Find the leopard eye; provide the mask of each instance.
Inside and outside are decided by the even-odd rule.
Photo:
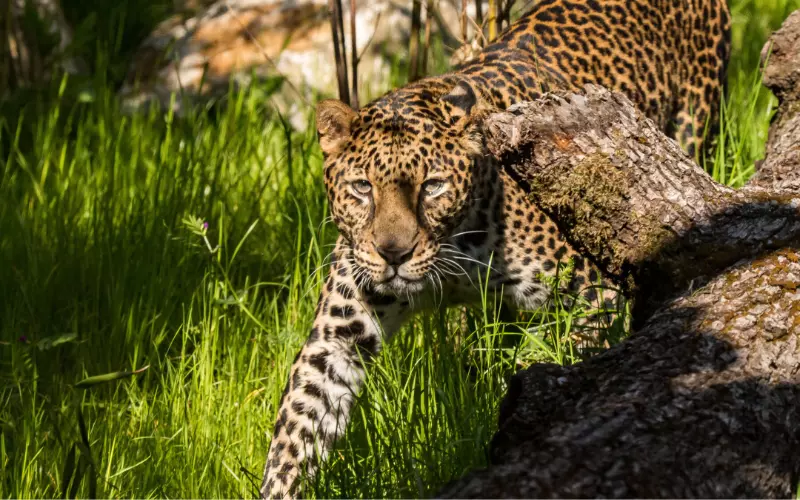
[[[442,193],[445,189],[447,184],[444,180],[436,179],[431,179],[424,182],[422,186],[423,191],[426,197],[433,197],[438,195]]]
[[[351,183],[353,190],[357,193],[363,195],[367,195],[371,192],[372,188],[371,184],[365,180],[358,180]]]

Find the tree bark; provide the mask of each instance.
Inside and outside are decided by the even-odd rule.
[[[17,88],[38,85],[48,81],[56,69],[71,74],[87,73],[89,67],[79,57],[68,54],[73,40],[73,31],[65,19],[59,0],[0,0],[0,97]],[[41,38],[49,38],[56,41],[56,47],[50,47]],[[26,17],[26,10],[35,15],[36,18]]]
[[[661,301],[705,280],[743,258],[800,242],[800,196],[754,188],[736,191],[716,183],[681,150],[677,143],[669,139],[624,96],[590,84],[583,94],[549,94],[536,102],[522,103],[487,119],[485,131],[489,149],[528,191],[535,202],[553,217],[568,239],[609,274],[635,302],[635,318],[645,318]]]
[[[797,141],[800,13],[795,13],[775,36],[766,81],[781,100],[781,110],[771,129],[767,156],[752,185],[737,191],[718,185],[622,96],[597,87],[587,87],[585,95],[551,95],[489,118],[486,124],[487,144],[575,244],[633,296],[636,329],[630,338],[604,353],[572,367],[538,364],[514,376],[500,409],[499,430],[491,442],[491,466],[452,483],[440,495],[444,497],[790,497],[800,481],[800,251],[800,199],[794,190],[800,183]]]
[[[493,466],[456,482],[440,494],[445,498],[552,497],[723,498],[792,496],[800,470],[800,347],[798,341],[800,265],[797,252],[780,250],[752,262],[744,263],[720,275],[698,293],[675,300],[654,315],[645,327],[617,347],[570,368],[549,364],[536,365],[514,376],[500,410],[499,429],[490,446]]]
[[[800,166],[800,11],[796,11],[786,19],[781,29],[775,32],[762,51],[762,62],[767,62],[764,72],[764,83],[778,98],[781,104],[770,128],[766,159],[760,165],[749,184],[779,189],[800,191],[800,175],[796,174]]]

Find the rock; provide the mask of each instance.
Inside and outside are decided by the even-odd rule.
[[[167,109],[174,93],[173,110],[180,113],[186,104],[221,97],[227,94],[231,80],[235,86],[245,86],[255,80],[285,78],[284,83],[272,100],[277,109],[297,128],[305,129],[311,104],[317,94],[334,97],[337,93],[336,73],[327,0],[223,0],[212,3],[196,0],[175,8],[182,12],[162,22],[140,46],[120,93],[127,111],[140,109],[153,102]],[[407,3],[394,0],[357,0],[357,50],[362,55],[359,67],[359,90],[364,101],[388,89],[392,58],[407,51],[410,26],[410,9]],[[452,33],[460,33],[459,14],[454,2],[441,2],[432,29],[441,35],[446,45],[455,48],[460,43]],[[349,2],[344,0],[346,44],[349,52]]]

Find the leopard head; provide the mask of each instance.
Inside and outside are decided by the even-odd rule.
[[[479,157],[483,150],[478,118],[482,115],[478,95],[467,82],[449,83],[439,80],[428,80],[390,93],[357,112],[339,100],[320,101],[317,110],[317,127],[325,160],[324,175],[332,216],[340,232],[352,248],[352,260],[360,279],[365,278],[378,293],[392,295],[415,293],[423,290],[435,267],[441,246],[465,217],[474,199]]]

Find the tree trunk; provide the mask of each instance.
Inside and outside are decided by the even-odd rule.
[[[774,36],[775,51],[769,65],[788,64],[766,70],[785,86],[772,88],[781,100],[781,111],[771,130],[767,156],[753,185],[737,191],[716,184],[624,97],[596,87],[587,88],[585,96],[550,96],[489,118],[486,127],[488,145],[575,243],[633,296],[636,331],[628,340],[600,355],[572,367],[538,364],[516,375],[501,406],[498,432],[490,445],[493,466],[458,480],[443,491],[443,497],[790,497],[800,480],[800,275],[800,198],[792,192],[800,177],[797,149],[785,149],[784,144],[797,144],[800,19],[799,11]]]
[[[51,78],[55,68],[70,74],[86,73],[88,66],[78,57],[68,54],[73,40],[73,33],[65,18],[59,0],[0,0],[0,98],[9,91],[18,88],[42,84]]]
[[[795,12],[784,23],[781,29],[773,35],[762,51],[762,61],[768,61],[764,73],[764,83],[781,100],[781,105],[770,129],[766,160],[761,163],[756,173],[750,181],[750,185],[755,185],[796,191],[800,190],[800,176],[797,171],[800,167],[800,12]]]

